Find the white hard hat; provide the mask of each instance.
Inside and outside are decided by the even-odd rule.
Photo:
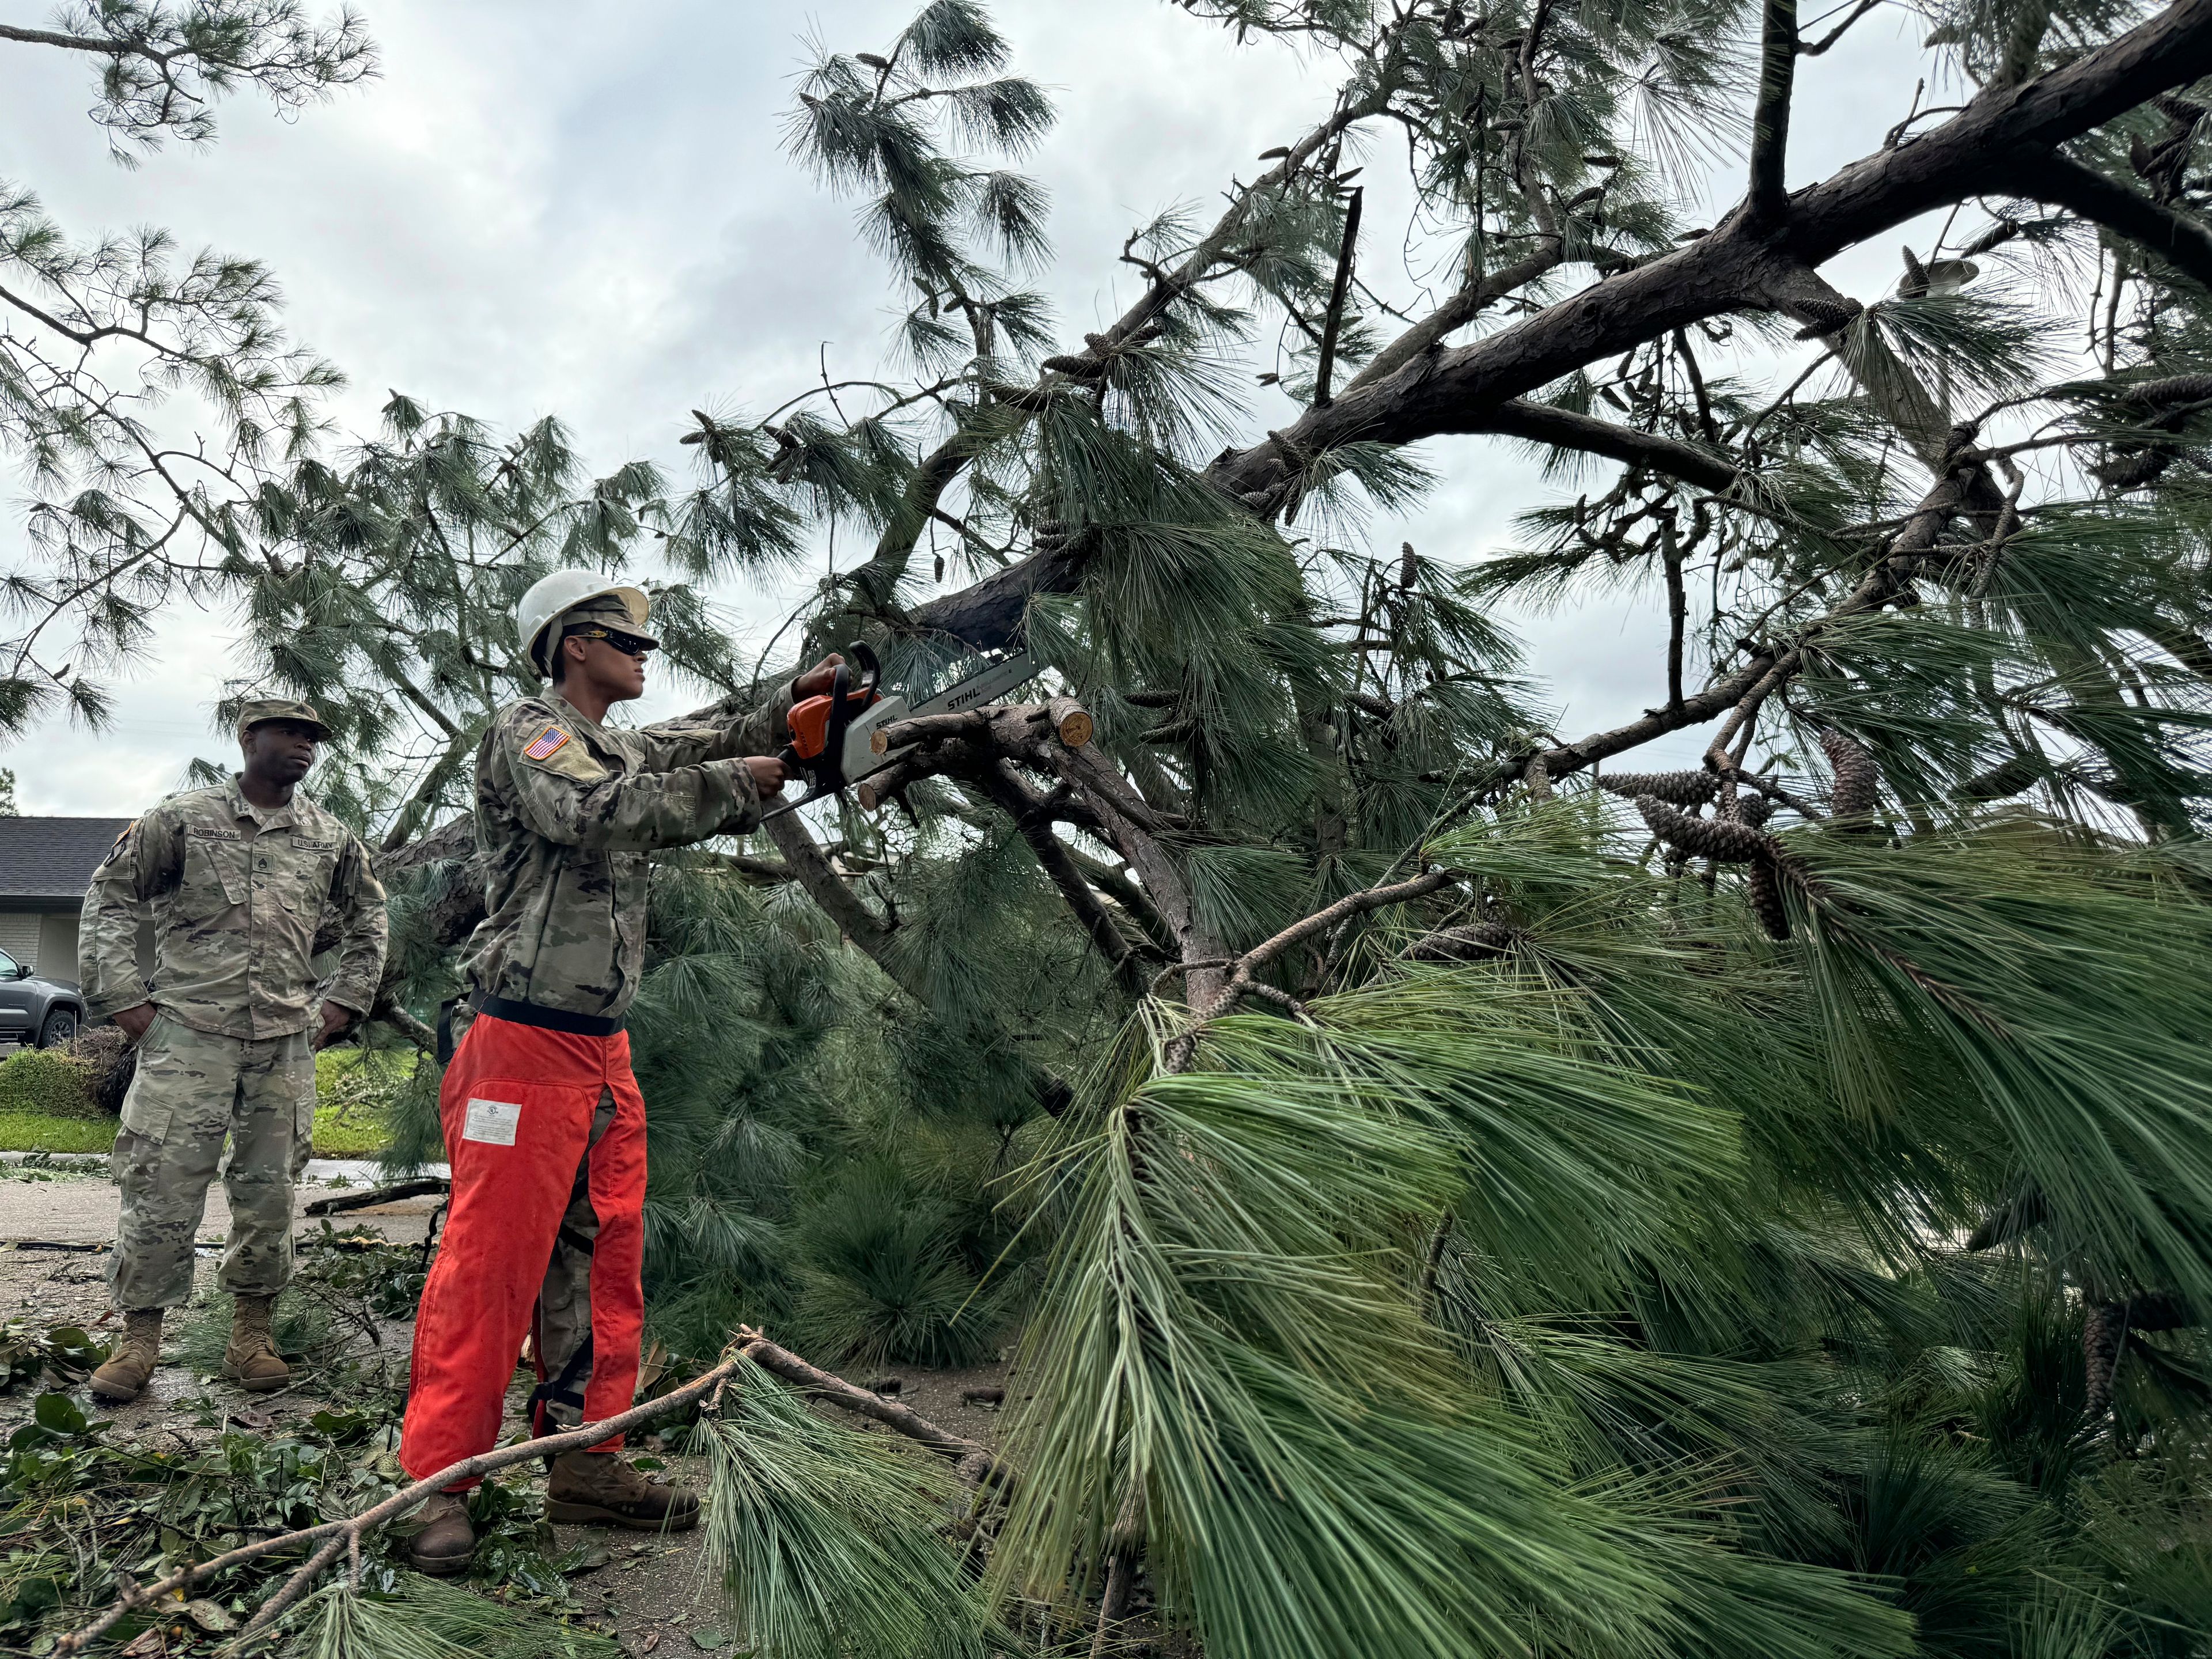
[[[612,598],[620,601],[635,628],[642,635],[650,616],[650,598],[640,588],[608,579],[605,574],[586,569],[573,568],[554,572],[532,585],[517,605],[515,617],[518,640],[532,665],[542,673],[550,672],[550,665],[540,653],[547,633],[564,615],[595,599]]]

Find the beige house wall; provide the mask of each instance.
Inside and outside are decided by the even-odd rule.
[[[36,912],[0,910],[0,951],[19,962],[38,960],[42,947],[41,929],[45,916]]]
[[[31,962],[41,976],[71,981],[79,980],[78,955],[79,913],[74,910],[42,912],[0,908],[0,949],[18,962]],[[150,972],[152,959],[151,925],[142,927],[138,951],[142,971]]]
[[[79,977],[77,950],[79,916],[76,912],[49,913],[41,919],[40,948],[33,959],[44,976],[76,981]]]

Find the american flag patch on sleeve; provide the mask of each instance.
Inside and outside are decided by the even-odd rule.
[[[556,725],[550,725],[521,751],[525,757],[536,762],[544,762],[569,742],[569,735]]]

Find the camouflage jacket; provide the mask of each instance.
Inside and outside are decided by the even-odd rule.
[[[649,851],[751,830],[761,807],[743,757],[776,750],[791,702],[788,686],[763,706],[721,726],[672,722],[627,731],[591,721],[551,690],[502,709],[479,745],[476,791],[476,836],[485,879],[487,915],[471,938],[461,965],[471,986],[489,994],[587,1016],[620,1018],[635,995],[643,965]]]
[[[343,823],[300,794],[283,808],[258,809],[246,799],[235,775],[225,784],[174,795],[145,813],[128,829],[92,878],[80,920],[80,974],[89,1013],[100,1018],[150,1000],[181,1024],[204,1031],[255,1040],[305,1030],[323,1000],[364,1014],[372,1009],[381,976],[386,936],[385,896],[362,843]],[[319,997],[313,946],[327,905],[343,922],[337,972]],[[150,987],[141,976],[137,954],[138,925],[150,913],[155,927],[155,971]]]

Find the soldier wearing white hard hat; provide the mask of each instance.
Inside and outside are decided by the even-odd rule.
[[[623,1022],[642,973],[649,853],[754,827],[785,775],[776,759],[792,702],[827,687],[836,659],[778,689],[759,708],[719,724],[675,722],[631,729],[605,724],[611,707],[643,694],[653,636],[647,593],[589,570],[561,570],[532,585],[516,608],[517,646],[550,686],[501,710],[480,744],[476,778],[477,836],[486,875],[486,915],[464,953],[466,1005],[448,1016],[459,1038],[444,1076],[440,1106],[453,1182],[444,1242],[421,1299],[400,1462],[414,1479],[492,1449],[499,1436],[505,1389],[525,1334],[532,1334],[541,1381],[531,1407],[538,1432],[613,1416],[633,1402],[641,1329],[646,1108],[631,1071]],[[556,1459],[548,1481],[548,1518],[656,1530],[695,1525],[698,1504],[687,1492],[648,1481],[616,1455],[619,1442]],[[410,1551],[418,1570],[448,1574],[465,1567],[474,1544],[463,1492],[433,1498]]]

